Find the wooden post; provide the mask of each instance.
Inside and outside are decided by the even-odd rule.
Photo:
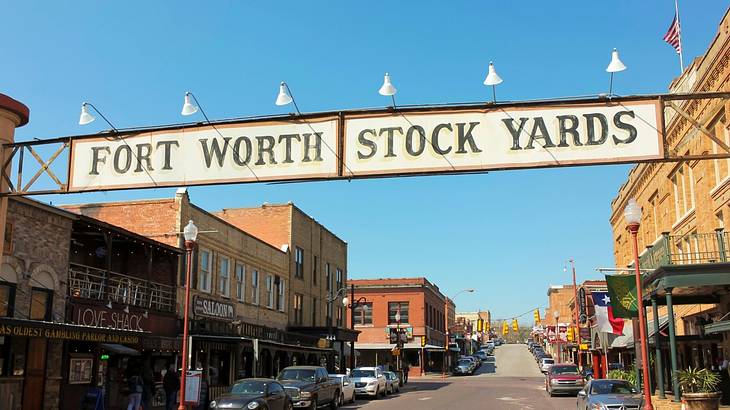
[[[13,144],[15,129],[28,123],[30,113],[29,108],[20,102],[0,93],[0,145],[0,160],[4,165],[12,155],[12,148],[5,148],[5,144]],[[2,264],[5,238],[6,220],[8,205],[8,197],[3,195],[0,199],[0,267]],[[5,194],[9,192],[10,188],[9,182],[12,168],[12,164],[8,163],[7,169],[3,170],[4,176],[0,178],[0,193]]]

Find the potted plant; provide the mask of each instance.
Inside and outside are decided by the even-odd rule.
[[[716,389],[721,379],[718,375],[705,369],[690,368],[684,370],[678,371],[677,376],[679,386],[682,391],[682,397],[686,405],[686,410],[714,410],[719,409],[719,404],[721,393]]]

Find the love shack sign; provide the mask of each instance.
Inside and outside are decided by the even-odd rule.
[[[513,107],[494,105],[395,110],[353,111],[265,120],[255,120],[207,125],[201,125],[79,138],[72,140],[68,191],[73,192],[93,190],[269,181],[352,178],[418,174],[430,174],[508,169],[636,162],[664,158],[661,103],[654,98],[635,101],[517,105]]]

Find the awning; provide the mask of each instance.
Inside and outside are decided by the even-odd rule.
[[[139,356],[140,352],[134,349],[123,345],[117,344],[106,344],[102,343],[100,347],[112,353],[131,356]]]
[[[383,343],[361,343],[355,342],[355,350],[392,350],[395,346],[395,344]],[[421,344],[417,342],[413,342],[404,344],[403,349],[421,349]],[[427,344],[423,349],[430,350],[444,350],[444,346],[438,346]]]
[[[705,334],[714,334],[726,332],[730,331],[730,319],[722,321],[711,323],[704,326]]]
[[[26,319],[12,318],[0,318],[0,336],[9,336],[32,337],[51,339],[74,340],[89,342],[139,344],[142,336],[149,336],[150,332],[121,330],[104,327],[98,327],[64,323],[40,321]]]

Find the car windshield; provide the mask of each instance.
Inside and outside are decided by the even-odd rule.
[[[266,387],[267,383],[260,381],[242,381],[234,384],[231,389],[230,393],[235,394],[264,394]]]
[[[591,390],[591,394],[631,394],[635,392],[631,384],[627,382],[623,381],[594,381]]]
[[[292,380],[312,382],[315,380],[315,370],[311,369],[284,369],[279,375],[277,379],[280,380]]]
[[[552,359],[543,359],[543,363],[546,364],[554,364],[554,360]]]
[[[567,375],[579,375],[579,372],[577,366],[551,366],[550,370],[552,374]]]
[[[386,372],[388,373],[385,373],[387,379],[390,380],[394,380],[395,378],[395,374],[390,372]]]
[[[463,366],[469,366],[471,363],[471,361],[467,359],[461,359],[460,361],[459,359],[458,365]]]
[[[372,370],[363,370],[355,369],[354,371],[353,369],[351,376],[354,377],[366,377],[374,378],[376,373]]]

